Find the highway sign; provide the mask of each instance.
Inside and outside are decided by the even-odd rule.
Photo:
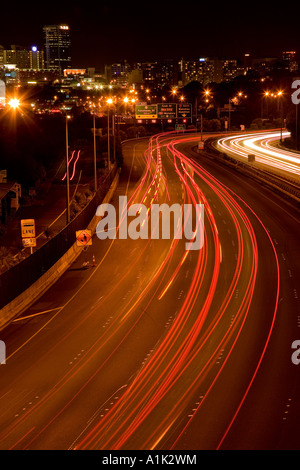
[[[22,219],[21,222],[21,230],[22,238],[35,238],[35,220],[33,219]]]
[[[157,105],[136,105],[135,110],[136,119],[156,119],[157,117]]]
[[[157,105],[158,113],[158,118],[161,119],[171,119],[176,118],[177,114],[177,105],[174,103],[163,103]]]
[[[76,234],[77,246],[81,246],[92,245],[92,238],[91,231],[89,230],[79,230],[81,231],[76,231]]]
[[[192,105],[188,103],[179,103],[177,106],[177,117],[180,118],[191,118],[192,116]]]
[[[24,248],[29,247],[36,247],[36,238],[23,238],[22,240],[23,246]]]

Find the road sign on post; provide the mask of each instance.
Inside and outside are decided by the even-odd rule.
[[[36,238],[23,238],[22,241],[24,248],[31,247],[29,248],[36,247]]]
[[[179,132],[180,131],[185,131],[186,127],[186,125],[184,124],[176,124],[175,126],[175,130]]]
[[[77,246],[83,246],[92,245],[92,238],[91,231],[89,230],[79,230],[81,231],[76,231],[76,234]]]
[[[21,222],[21,230],[22,238],[35,238],[35,220],[33,219],[22,219]]]

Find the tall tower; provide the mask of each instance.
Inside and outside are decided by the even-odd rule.
[[[54,25],[44,26],[43,30],[44,32],[45,60],[47,69],[55,70],[59,71],[59,72],[62,77],[64,69],[71,68],[71,46],[70,29],[68,25],[63,24],[59,25]]]

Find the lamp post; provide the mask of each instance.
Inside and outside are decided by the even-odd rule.
[[[282,143],[283,126],[283,104],[282,99],[283,93],[284,92],[280,91],[277,94],[278,99],[279,97],[278,105],[280,102],[280,112],[281,128],[281,133],[280,142]]]
[[[69,224],[70,220],[70,200],[69,181],[69,151],[68,132],[68,121],[71,117],[68,115],[66,115],[66,224]]]
[[[230,131],[231,123],[231,98],[229,98],[228,103],[228,131]]]
[[[108,107],[108,114],[107,112],[108,118],[108,169],[110,175],[110,130],[109,113],[109,106]],[[112,104],[113,102],[114,101],[110,98],[106,100],[108,105]]]
[[[96,154],[96,127],[95,129],[96,124],[95,113],[93,113],[93,129],[94,147],[94,184],[95,192],[97,192],[97,171]]]
[[[298,104],[296,104],[296,114],[295,118],[296,124],[296,151],[298,151]]]
[[[265,118],[264,117],[264,102],[266,99],[266,118],[268,118],[268,98],[270,95],[269,91],[265,91],[262,98],[262,104],[261,115],[261,119]]]

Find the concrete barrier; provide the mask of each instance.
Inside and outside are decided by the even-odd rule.
[[[82,252],[82,248],[77,246],[75,242],[70,249],[44,274],[33,284],[21,294],[3,308],[0,311],[0,330],[7,326],[10,322],[21,314],[29,307],[58,280]],[[101,203],[109,203],[118,184],[120,173],[120,169],[118,169],[117,173],[106,196]],[[94,234],[96,229],[97,224],[100,218],[95,215],[86,228]]]

